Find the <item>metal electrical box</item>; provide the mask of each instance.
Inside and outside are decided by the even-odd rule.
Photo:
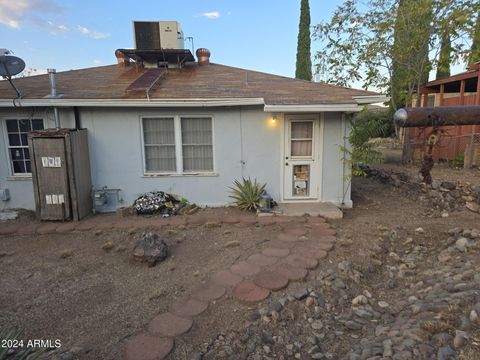
[[[177,21],[133,21],[135,48],[139,50],[179,49],[184,49],[184,35],[180,25]]]
[[[86,129],[46,129],[29,133],[29,148],[32,160],[32,174],[37,218],[41,220],[71,220],[78,221],[92,212],[91,185],[91,177],[88,146],[88,135]]]

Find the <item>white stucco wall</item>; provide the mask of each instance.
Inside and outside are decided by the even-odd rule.
[[[340,146],[350,147],[346,138],[350,130],[348,119],[341,113],[324,113],[323,150],[322,172],[323,176],[322,181],[321,201],[327,202],[331,202],[339,206],[347,207],[352,207],[350,182],[349,178],[351,170],[342,160],[344,156]]]
[[[146,109],[80,108],[81,126],[88,129],[92,180],[94,188],[105,186],[114,189],[122,189],[120,195],[125,204],[130,204],[143,192],[154,190],[161,190],[177,194],[199,204],[209,206],[221,206],[230,202],[228,187],[232,185],[234,180],[249,176],[267,184],[267,190],[275,200],[281,202],[281,188],[283,172],[282,133],[283,121],[281,116],[276,126],[270,126],[271,114],[265,113],[262,106],[237,108],[160,109]],[[144,176],[141,125],[141,116],[161,116],[164,115],[209,115],[213,117],[215,175],[205,176]],[[340,113],[325,113],[322,144],[323,150],[321,189],[321,200],[351,206],[349,186],[345,187],[343,179],[346,174],[339,145],[343,143],[343,133],[346,122]],[[33,115],[31,110],[17,109],[2,109],[0,114],[0,188],[10,189],[11,199],[6,203],[0,203],[0,207],[21,208],[34,209],[32,179],[18,179],[11,176],[8,156],[5,143],[5,118],[33,117],[44,118],[47,126],[54,127],[52,110],[36,110]],[[69,109],[60,111],[62,127],[74,127],[73,111]],[[110,206],[103,210],[111,210],[123,204],[117,204],[113,195],[110,200]]]

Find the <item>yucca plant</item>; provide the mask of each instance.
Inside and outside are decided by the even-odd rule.
[[[259,184],[255,178],[253,181],[249,178],[247,179],[243,178],[242,181],[236,180],[234,182],[234,186],[230,187],[232,195],[229,196],[235,200],[236,205],[240,210],[254,211],[258,208],[261,200],[261,194],[265,191],[266,184]]]
[[[14,354],[9,354],[8,351],[9,349],[6,347],[0,347],[0,360],[35,360],[40,359],[42,355],[44,355],[46,348],[39,349],[35,349],[26,347],[22,347],[18,348]],[[17,340],[22,339],[22,331],[10,326],[8,327],[0,327],[0,339],[6,340],[10,340],[17,339]]]

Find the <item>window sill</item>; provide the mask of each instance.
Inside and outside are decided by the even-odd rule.
[[[32,177],[31,175],[27,175],[23,176],[21,175],[18,175],[14,176],[10,176],[6,177],[6,181],[32,181]]]
[[[169,177],[217,177],[220,175],[217,173],[213,172],[209,172],[207,173],[150,173],[146,173],[141,177],[146,178],[150,178]]]

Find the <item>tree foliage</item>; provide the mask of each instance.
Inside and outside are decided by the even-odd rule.
[[[408,103],[420,84],[426,81],[430,68],[438,64],[438,57],[441,40],[439,34],[449,33],[452,45],[450,58],[452,62],[468,56],[467,46],[474,24],[471,14],[476,13],[480,7],[480,3],[475,0],[369,0],[365,2],[360,0],[346,0],[338,6],[330,20],[315,26],[315,38],[321,42],[322,48],[315,56],[318,73],[325,74],[327,82],[345,86],[358,81],[362,82],[364,88],[374,88],[389,93],[392,98],[391,104],[393,109]]]
[[[296,67],[296,72],[295,77],[298,79],[302,79],[306,80],[311,81],[312,77],[311,47],[310,18],[310,11],[309,4],[308,0],[301,0],[301,8],[299,28],[298,39],[297,44]]]
[[[394,128],[392,120],[392,114],[388,109],[371,111],[366,109],[356,114],[350,123],[351,129],[350,134],[348,139],[352,149],[341,147],[341,149],[345,155],[343,161],[347,164],[352,167],[352,175],[364,175],[360,165],[368,165],[378,163],[382,161],[382,155],[377,149],[375,144],[369,141],[371,138],[391,136],[394,132]]]
[[[480,11],[477,15],[476,25],[472,33],[472,44],[470,52],[469,60],[469,64],[472,64],[480,61]]]
[[[451,46],[450,35],[446,32],[442,37],[439,58],[437,66],[436,79],[437,80],[446,78],[450,76],[450,62]]]

